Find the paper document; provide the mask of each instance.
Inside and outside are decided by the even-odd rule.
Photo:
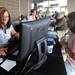
[[[0,66],[7,71],[9,71],[16,65],[16,61],[11,60],[7,59],[0,65]]]

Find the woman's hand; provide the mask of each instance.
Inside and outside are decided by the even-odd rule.
[[[0,48],[0,56],[6,56],[7,48]]]
[[[37,20],[40,19],[39,15],[37,15],[35,16]]]

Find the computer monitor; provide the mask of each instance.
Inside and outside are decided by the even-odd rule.
[[[26,22],[22,22],[20,26],[20,37],[21,35],[20,40],[21,38],[20,45],[19,58],[20,62],[21,61],[25,59],[32,50],[34,46],[34,43],[44,37],[47,38],[48,28],[50,18],[49,20],[49,18],[45,18],[45,19],[38,20],[36,21]]]

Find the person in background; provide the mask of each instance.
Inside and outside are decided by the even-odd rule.
[[[75,75],[75,12],[72,12],[68,14],[68,18],[67,22],[69,33],[68,31],[69,37],[67,40],[66,44],[65,49],[68,55],[67,56],[65,63],[66,71],[67,71],[67,75]]]
[[[39,19],[39,15],[38,17],[37,12],[35,9],[32,9],[30,13],[30,16],[28,16],[28,21],[34,21],[38,19]]]
[[[19,38],[19,33],[16,32],[13,27],[11,23],[11,17],[9,11],[4,7],[0,7],[0,56],[6,56],[6,54],[8,51],[7,52],[8,47],[6,47],[8,43],[8,42],[12,36],[14,38]]]

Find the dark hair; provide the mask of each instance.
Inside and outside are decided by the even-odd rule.
[[[72,12],[68,14],[68,18],[67,23],[68,27],[71,31],[71,32],[75,33],[75,12]]]
[[[8,12],[9,16],[9,20],[7,24],[7,28],[9,28],[11,24],[11,19],[9,11],[4,7],[0,7],[0,28],[2,28],[1,24],[2,25],[3,16],[6,11]]]
[[[31,9],[30,14],[31,16],[33,12],[37,10],[34,9]]]

